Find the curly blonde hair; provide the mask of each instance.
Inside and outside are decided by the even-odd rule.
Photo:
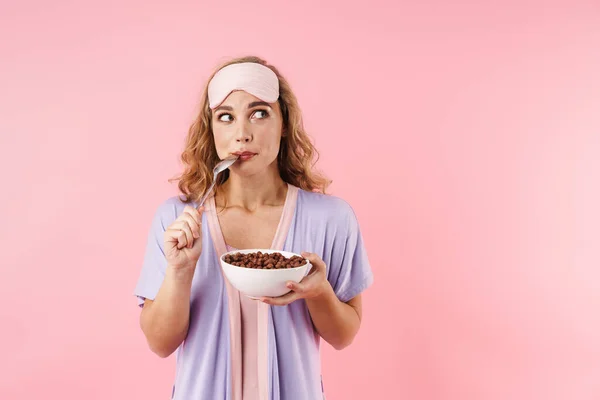
[[[264,60],[255,56],[247,56],[231,60],[216,68],[209,78],[200,101],[200,111],[189,129],[185,142],[185,147],[181,157],[185,170],[178,176],[168,181],[179,181],[178,187],[185,197],[181,200],[187,203],[200,200],[206,193],[213,181],[213,169],[220,160],[217,154],[212,131],[211,120],[212,112],[209,106],[208,97],[208,83],[220,69],[230,64],[248,62],[259,63],[273,70],[279,79],[280,95],[278,100],[283,118],[283,132],[277,162],[280,175],[284,181],[305,190],[323,193],[332,182],[313,168],[319,158],[319,154],[304,129],[301,111],[297,100],[288,82],[274,66],[270,65]],[[229,169],[218,175],[215,190],[229,178]]]

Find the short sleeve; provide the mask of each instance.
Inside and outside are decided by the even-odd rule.
[[[141,271],[135,289],[134,294],[138,299],[138,306],[143,307],[145,299],[154,300],[161,286],[166,274],[167,263],[164,251],[164,233],[166,229],[176,218],[176,207],[169,200],[158,207],[152,220],[148,235]]]
[[[371,285],[374,279],[373,274],[368,258],[367,253],[358,221],[356,215],[350,206],[344,203],[344,207],[338,208],[341,212],[339,225],[334,239],[330,262],[328,266],[328,279],[333,288],[336,295],[342,302],[346,302],[361,293]]]

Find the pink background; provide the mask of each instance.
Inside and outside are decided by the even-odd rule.
[[[295,2],[229,1],[182,3],[127,1],[69,2],[20,1],[0,7],[0,134],[1,164],[0,395],[1,399],[169,399],[175,360],[161,360],[149,351],[138,325],[139,311],[132,293],[140,269],[147,230],[156,205],[177,190],[165,181],[179,171],[178,156],[208,71],[225,57],[255,53],[272,61],[289,78],[305,112],[306,125],[321,152],[320,166],[335,181],[331,192],[348,200],[358,213],[377,281],[365,297],[363,327],[353,346],[339,353],[324,345],[323,362],[327,399],[496,400],[600,400],[600,7],[597,1],[462,3],[443,1]]]

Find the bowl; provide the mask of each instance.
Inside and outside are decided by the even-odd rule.
[[[306,264],[299,267],[282,269],[256,269],[236,266],[223,261],[227,255],[238,253],[245,254],[259,252],[270,254],[275,253],[279,253],[288,258],[302,255],[290,252],[267,249],[245,249],[232,251],[223,254],[220,259],[221,266],[225,276],[234,288],[250,298],[257,299],[261,297],[276,297],[284,295],[292,290],[286,287],[287,281],[299,282],[309,273],[312,266],[308,259]]]

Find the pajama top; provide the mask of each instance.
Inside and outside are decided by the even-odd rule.
[[[190,321],[187,337],[176,351],[176,370],[172,400],[242,400],[242,369],[244,354],[242,350],[242,294],[232,287],[221,271],[219,259],[227,250],[216,212],[214,195],[207,199],[202,217],[202,251],[193,276],[190,301]],[[373,284],[373,275],[356,215],[350,205],[339,197],[304,190],[289,184],[283,210],[271,248],[300,254],[305,251],[317,254],[327,265],[327,278],[339,300],[345,303]],[[271,306],[258,301],[253,317],[255,331],[249,336],[256,345],[251,349],[257,357],[252,362],[256,368],[255,379],[259,400],[320,400],[324,398],[320,364],[320,337],[313,324],[305,301],[301,299],[285,306]],[[163,250],[164,231],[182,213],[185,205],[177,195],[159,204],[152,221],[140,275],[134,291],[142,308],[144,299],[154,300],[165,277],[167,263]]]

